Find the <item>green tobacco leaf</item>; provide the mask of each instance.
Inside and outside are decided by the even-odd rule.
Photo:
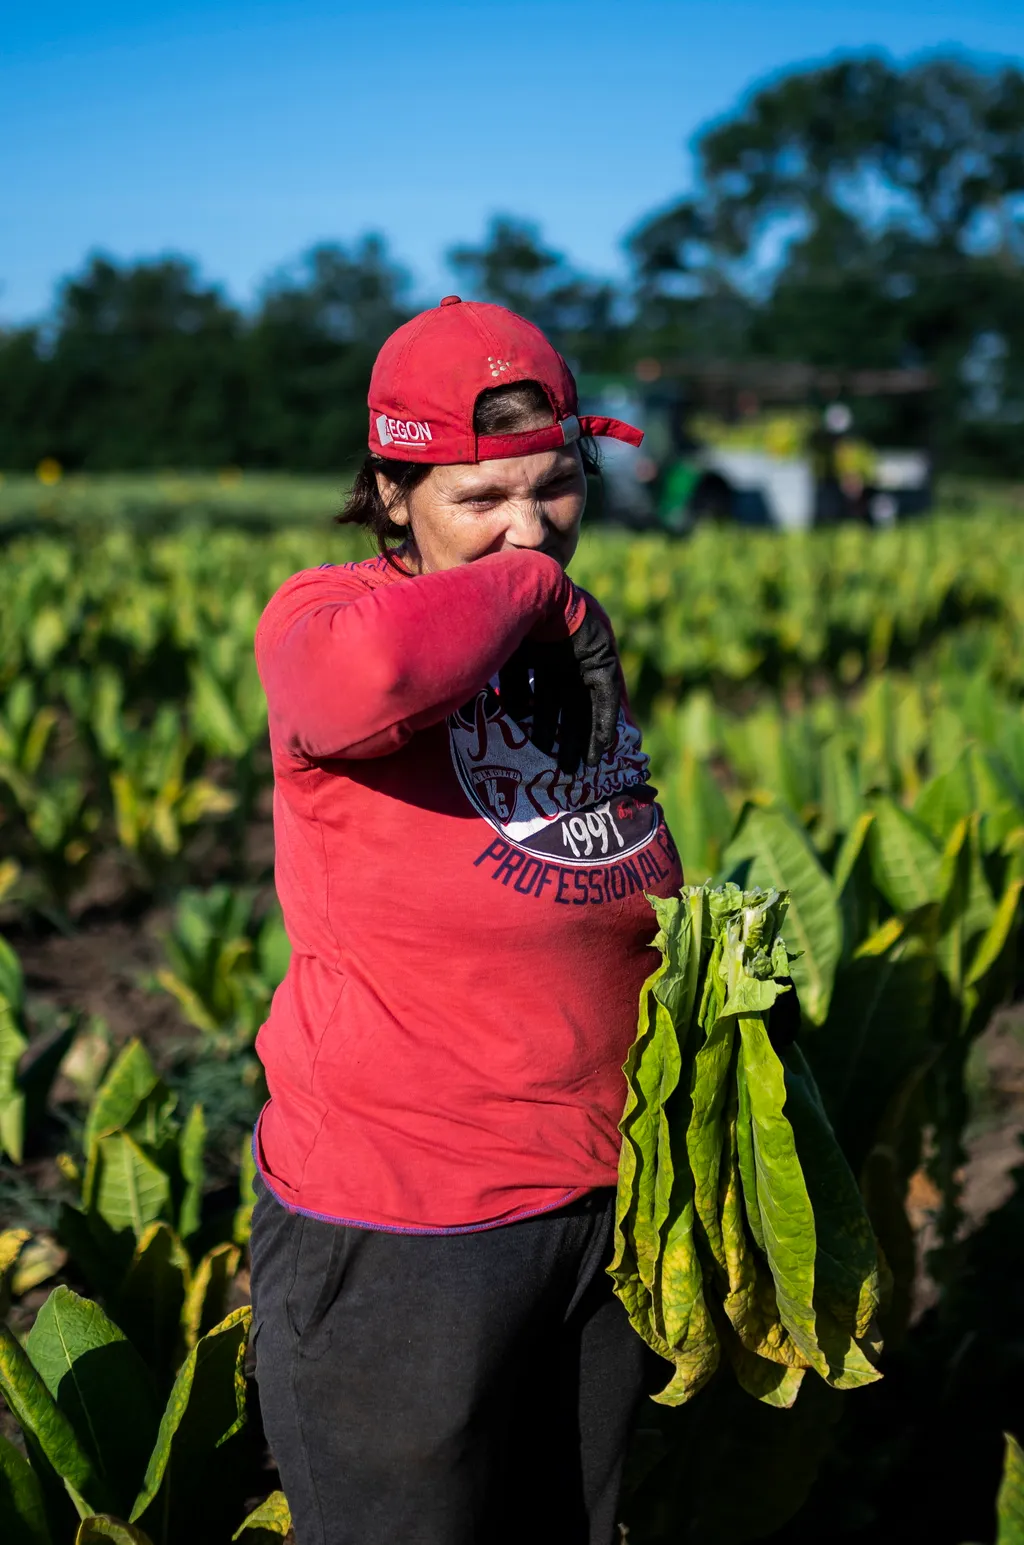
[[[642,1280],[653,1292],[657,1262],[661,1248],[659,1211],[667,1210],[667,1200],[664,1208],[659,1208],[659,1179],[664,1192],[666,1179],[671,1184],[671,1169],[661,1161],[666,1143],[664,1102],[677,1085],[680,1069],[680,1054],[671,1013],[656,997],[657,977],[651,989],[654,1011],[654,1034],[647,1052],[641,1059],[636,1071],[637,1084],[642,1096],[635,1120],[630,1123],[627,1134],[637,1156],[635,1195],[632,1224],[636,1257]]]
[[[935,953],[898,922],[877,937],[882,953],[863,953],[840,967],[830,1013],[823,1030],[805,1045],[805,1052],[845,1151],[857,1171],[870,1149],[892,1094],[929,1052],[936,979]]]
[[[6,997],[0,996],[0,1155],[6,1153],[16,1165],[22,1162],[25,1131],[25,1097],[18,1082],[18,1065],[28,1046],[28,1041],[20,1027],[20,1017],[12,1003]]]
[[[275,908],[264,920],[260,928],[256,950],[260,976],[265,985],[272,991],[284,980],[291,958],[291,946],[279,908]]]
[[[731,1084],[730,1076],[736,1031],[735,1016],[722,1014],[716,1017],[693,1060],[692,1085],[692,1112],[686,1133],[686,1151],[693,1179],[694,1205],[713,1257],[724,1267],[724,1253],[718,1207],[719,1199],[719,1169],[723,1143],[723,1121],[727,1097]]]
[[[150,1159],[127,1132],[118,1131],[100,1139],[96,1146],[97,1160],[91,1207],[115,1234],[130,1229],[139,1239],[149,1224],[168,1214],[171,1204],[171,1183],[168,1174]]]
[[[139,1529],[111,1515],[94,1515],[82,1520],[75,1538],[75,1545],[151,1545],[150,1538]]]
[[[642,1280],[636,1253],[634,1231],[639,1200],[640,1178],[644,1165],[651,1162],[643,1153],[653,1151],[652,1125],[645,1087],[640,1082],[639,1071],[646,1058],[653,1062],[657,1056],[651,1045],[657,1034],[657,1005],[651,990],[656,972],[641,987],[637,1037],[630,1048],[624,1066],[627,1088],[624,1112],[618,1127],[623,1137],[619,1153],[613,1257],[608,1269],[613,1280],[614,1290],[626,1309],[635,1330],[657,1351],[669,1356],[663,1338],[651,1339],[650,1311],[653,1300],[650,1286]]]
[[[983,1030],[996,1006],[1011,996],[1014,988],[1016,965],[1016,946],[1021,920],[1021,899],[1024,881],[1014,878],[1009,881],[986,933],[978,942],[966,971],[963,987],[962,1026],[965,1034],[972,1038]]]
[[[182,1313],[190,1285],[191,1269],[187,1251],[166,1222],[159,1221],[151,1224],[143,1231],[117,1296],[117,1312],[120,1325],[151,1369],[169,1374],[175,1370],[180,1352]]]
[[[287,1501],[283,1492],[275,1490],[263,1503],[247,1516],[231,1539],[237,1540],[246,1535],[244,1545],[264,1545],[264,1537],[268,1545],[275,1539],[286,1536],[291,1528],[291,1517]]]
[[[106,1495],[111,1499],[107,1510],[126,1515],[140,1486],[157,1428],[158,1417],[148,1373],[136,1350],[97,1304],[60,1285],[45,1302],[26,1341],[25,1350],[85,1450],[91,1455]]]
[[[687,879],[697,881],[716,870],[733,825],[733,818],[719,783],[707,766],[705,760],[696,756],[690,747],[684,746],[674,771],[672,786],[673,803],[672,826]]]
[[[51,1538],[47,1524],[42,1492],[38,1479],[28,1461],[12,1443],[0,1434],[0,1519],[3,1523],[3,1545],[51,1545]]]
[[[879,797],[874,804],[875,819],[869,837],[872,868],[877,886],[896,912],[907,913],[939,898],[941,856],[927,829],[887,797]]]
[[[620,1127],[624,1139],[620,1156],[616,1258],[611,1269],[617,1275],[625,1249],[625,1233],[631,1236],[629,1257],[649,1292],[653,1289],[655,1264],[659,1248],[655,1219],[658,1152],[662,1139],[663,1103],[679,1077],[680,1055],[670,1010],[657,994],[657,987],[673,975],[673,956],[676,963],[674,976],[679,977],[679,953],[690,949],[693,921],[675,897],[657,913],[662,926],[655,943],[665,951],[663,961],[642,988],[638,1035],[630,1049],[624,1069],[627,1081],[627,1101]],[[675,1002],[673,987],[664,987],[661,994]],[[675,927],[677,914],[681,915],[680,928]]]
[[[16,1265],[11,1272],[9,1282],[13,1296],[20,1297],[53,1277],[65,1265],[67,1254],[50,1234],[40,1234],[31,1240],[19,1254]],[[0,1236],[0,1257],[2,1257],[2,1244],[3,1236]]]
[[[765,1251],[764,1235],[757,1195],[756,1165],[751,1120],[750,1099],[743,1057],[738,1057],[736,1061],[737,1112],[736,1125],[737,1159],[746,1219],[754,1240],[760,1250]]]
[[[29,1131],[43,1117],[54,1079],[63,1060],[78,1033],[79,1021],[77,1017],[55,1033],[30,1044],[29,1053],[22,1065],[19,1082],[25,1097],[26,1123]]]
[[[827,1309],[819,1305],[817,1313],[817,1336],[829,1366],[828,1384],[837,1390],[852,1390],[877,1381],[882,1377],[872,1359],[867,1356],[864,1349],[868,1342],[860,1343],[832,1317]]]
[[[246,1134],[242,1141],[239,1164],[239,1204],[234,1215],[232,1227],[232,1240],[242,1248],[248,1244],[251,1233],[253,1211],[256,1199],[254,1185],[255,1177],[257,1173],[252,1135]]]
[[[723,1327],[721,1333],[722,1343],[739,1384],[744,1391],[765,1404],[780,1409],[790,1409],[794,1403],[807,1370],[801,1367],[791,1367],[769,1360],[749,1351],[729,1328]]]
[[[788,960],[780,941],[780,931],[786,912],[786,902],[772,891],[755,903],[750,893],[731,894],[727,887],[708,896],[717,944],[707,965],[707,979],[713,990],[706,994],[700,1018],[706,1037],[694,1059],[691,1080],[693,1110],[687,1134],[687,1151],[694,1182],[694,1198],[703,1231],[713,1257],[723,1271],[726,1267],[720,1218],[720,1165],[725,1144],[725,1109],[734,1087],[732,1074],[737,1012],[770,1008],[778,993],[775,973],[788,974]],[[750,1131],[747,1120],[744,1141]]]
[[[980,817],[976,815],[959,821],[948,839],[942,856],[939,880],[940,909],[937,960],[954,997],[962,1001],[967,957],[972,942],[990,926],[995,912],[995,906],[985,875],[980,845]]]
[[[102,1480],[90,1455],[80,1443],[68,1418],[58,1406],[41,1376],[6,1324],[0,1323],[0,1390],[11,1412],[27,1436],[31,1436],[55,1473],[95,1507],[103,1507],[107,1500]]]
[[[1012,775],[997,755],[973,742],[966,747],[953,767],[934,778],[922,788],[914,805],[914,815],[944,844],[960,820],[968,818],[975,812],[983,812],[984,852],[996,850],[1007,834],[1021,823],[1024,813],[1024,803]]]
[[[749,1092],[758,1199],[766,1249],[775,1285],[780,1318],[807,1363],[827,1379],[829,1370],[815,1331],[814,1270],[817,1247],[814,1215],[796,1150],[792,1129],[783,1112],[785,1103],[784,1071],[760,1018],[745,1016],[740,1018],[741,1052]]]
[[[843,934],[842,959],[847,960],[853,955],[860,941],[872,926],[877,910],[877,899],[871,875],[869,844],[869,833],[875,817],[871,811],[863,811],[847,833],[837,857],[833,875],[833,884],[837,894]]]
[[[792,962],[792,976],[798,992],[802,1011],[813,1024],[821,1024],[826,1017],[842,940],[841,922],[832,882],[820,863],[801,825],[783,806],[766,809],[751,807],[726,853],[724,862],[731,867],[749,859],[748,884],[790,893],[785,929],[787,943],[801,955]]]
[[[1011,1434],[1006,1434],[1003,1475],[997,1499],[998,1532],[996,1545],[1024,1545],[1024,1452],[1016,1439]]]
[[[31,1231],[26,1229],[9,1229],[0,1232],[0,1293],[4,1289],[25,1246],[32,1237]]]
[[[997,850],[1010,832],[1019,826],[1024,818],[1024,796],[1007,766],[997,754],[974,743],[968,749],[975,792],[973,810],[983,812],[982,829],[984,851],[988,853]]]
[[[62,1202],[59,1211],[57,1232],[59,1240],[94,1291],[107,1298],[115,1298],[130,1262],[134,1247],[134,1237],[127,1231],[115,1234],[98,1214],[87,1215],[77,1208]]]
[[[224,1243],[210,1250],[197,1265],[182,1308],[181,1322],[186,1348],[190,1350],[200,1338],[215,1326],[224,1316],[228,1292],[237,1272],[242,1253],[238,1245]]]
[[[185,1187],[179,1211],[178,1232],[183,1239],[189,1239],[200,1226],[202,1200],[205,1178],[203,1155],[206,1139],[206,1126],[202,1106],[198,1103],[193,1105],[181,1133],[179,1141],[179,1163]]]
[[[695,1233],[695,1185],[687,1154],[687,1134],[693,1118],[692,1070],[688,1081],[680,1081],[676,1063],[693,1057],[697,1030],[694,1021],[702,951],[708,923],[706,893],[697,887],[686,887],[670,924],[662,928],[671,969],[654,989],[664,1021],[665,1045],[671,1049],[673,1075],[659,1092],[662,1104],[658,1127],[655,1211],[652,1240],[655,1268],[653,1285],[655,1329],[666,1341],[677,1370],[669,1384],[655,1399],[669,1405],[686,1401],[699,1391],[716,1370],[719,1358],[718,1342],[705,1300],[703,1278]]]
[[[176,999],[186,1020],[201,1031],[215,1035],[220,1028],[220,1022],[209,1013],[197,991],[188,983],[167,968],[160,968],[155,974],[155,980],[163,989]]]
[[[873,811],[862,811],[848,831],[837,856],[833,874],[833,883],[836,891],[840,896],[849,882],[861,854],[865,849],[869,832],[874,820]]]
[[[841,736],[832,734],[821,748],[820,756],[822,820],[829,834],[850,834],[861,816],[863,803],[853,762]]]
[[[168,1400],[142,1488],[131,1512],[131,1522],[141,1521],[159,1545],[168,1545],[180,1538],[184,1523],[176,1530],[173,1520],[186,1520],[193,1497],[201,1498],[213,1452],[245,1424],[244,1358],[252,1312],[248,1305],[233,1312],[199,1341],[182,1366]]]
[[[960,820],[968,816],[977,806],[966,751],[952,767],[934,778],[923,786],[914,802],[913,811],[915,818],[943,845]]]
[[[733,1364],[748,1382],[760,1375],[757,1399],[772,1395],[777,1403],[782,1380],[770,1378],[758,1365],[765,1360],[784,1369],[803,1370],[807,1362],[780,1318],[777,1295],[771,1273],[763,1257],[753,1249],[745,1225],[745,1212],[738,1158],[737,1125],[738,1103],[734,1093],[730,1105],[723,1159],[723,1186],[721,1198],[721,1228],[724,1245],[727,1292],[722,1304],[730,1334],[739,1344],[731,1350]],[[798,1381],[784,1387],[794,1396]]]
[[[814,1215],[817,1244],[815,1264],[815,1297],[850,1335],[859,1338],[866,1336],[879,1307],[879,1278],[877,1248],[858,1184],[835,1138],[812,1075],[800,1048],[794,1044],[783,1053],[786,1090],[786,1107]]]
[[[1000,901],[986,934],[979,942],[966,976],[966,985],[970,987],[982,981],[998,962],[1012,933],[1015,923],[1019,921],[1019,907],[1024,881],[1015,878],[1010,883]]]
[[[676,1365],[674,1380],[659,1398],[671,1404],[689,1398],[710,1375],[717,1357],[717,1346],[704,1303],[702,1277],[693,1234],[694,1213],[691,1175],[685,1159],[685,1133],[690,1114],[689,1091],[678,1079],[693,1014],[705,914],[704,892],[692,887],[679,898],[654,902],[660,928],[656,944],[663,952],[663,962],[642,991],[638,1037],[626,1060],[627,1100],[621,1127],[623,1134],[617,1202],[615,1258],[610,1269],[616,1289],[637,1331],[651,1347]],[[671,1121],[667,1105],[674,1098]]]
[[[84,1146],[87,1152],[104,1134],[128,1127],[145,1101],[158,1087],[160,1080],[148,1052],[139,1040],[132,1040],[122,1050],[98,1090],[87,1119],[84,1135]]]
[[[205,747],[215,754],[237,759],[243,756],[248,748],[248,738],[239,724],[235,712],[222,687],[208,670],[194,666],[192,673],[192,689],[189,707],[191,720],[195,733]]]
[[[945,931],[957,925],[964,942],[989,927],[994,910],[994,903],[985,873],[980,844],[980,814],[959,821],[948,839],[942,855],[939,879],[939,894],[941,901],[940,928]]]
[[[15,1014],[20,1015],[23,1009],[24,997],[23,974],[18,956],[6,940],[0,935],[0,998],[6,999]]]

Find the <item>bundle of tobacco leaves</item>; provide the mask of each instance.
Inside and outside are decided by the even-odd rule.
[[[628,1084],[618,1185],[615,1258],[609,1272],[636,1331],[676,1369],[659,1402],[681,1404],[700,1390],[719,1365],[723,1348],[743,1389],[773,1406],[791,1406],[807,1369],[842,1390],[876,1380],[879,1343],[875,1326],[881,1271],[876,1243],[855,1178],[837,1144],[811,1072],[798,1045],[773,1046],[769,1014],[782,993],[791,992],[789,954],[781,934],[789,901],[785,891],[685,886],[679,897],[654,901],[662,961],[642,989],[638,1033],[624,1068]]]

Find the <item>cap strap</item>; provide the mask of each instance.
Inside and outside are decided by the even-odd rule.
[[[643,439],[643,432],[614,418],[569,415],[557,423],[540,429],[500,435],[479,436],[477,440],[477,457],[479,461],[506,458],[557,449],[574,442],[582,436],[609,436],[638,447]]]
[[[580,420],[582,434],[593,437],[610,437],[638,448],[644,437],[644,432],[618,419],[592,415],[584,415]]]

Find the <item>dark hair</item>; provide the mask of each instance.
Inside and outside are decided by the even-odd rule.
[[[365,456],[341,511],[336,518],[337,523],[358,525],[366,528],[376,542],[380,554],[388,559],[391,553],[389,542],[404,540],[409,533],[391,520],[391,511],[428,476],[434,464],[389,459],[370,452]],[[549,398],[539,382],[528,380],[485,390],[478,395],[474,408],[473,425],[476,435],[515,433],[528,428],[539,415],[554,415]],[[596,475],[600,469],[592,440],[584,439],[579,442],[582,464],[587,475]],[[377,482],[377,472],[382,472],[393,486],[386,500],[381,494]]]

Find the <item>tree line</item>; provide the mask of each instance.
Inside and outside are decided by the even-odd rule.
[[[633,377],[639,362],[803,362],[823,368],[877,370],[924,366],[932,375],[928,434],[949,467],[1024,476],[1024,73],[1012,66],[986,70],[959,58],[932,57],[903,68],[869,53],[793,72],[757,89],[695,139],[693,191],[642,220],[627,239],[628,277],[622,283],[580,272],[527,221],[497,216],[480,245],[454,247],[447,257],[459,293],[506,304],[539,322],[581,372]],[[413,309],[410,279],[373,234],[350,246],[320,245],[269,281],[252,312],[243,312],[183,258],[120,264],[98,255],[60,286],[52,313],[41,324],[0,331],[0,468],[30,468],[49,456],[74,469],[243,466],[334,472],[365,443],[365,386],[378,345]],[[883,438],[907,434],[906,410],[891,405],[870,426]]]

